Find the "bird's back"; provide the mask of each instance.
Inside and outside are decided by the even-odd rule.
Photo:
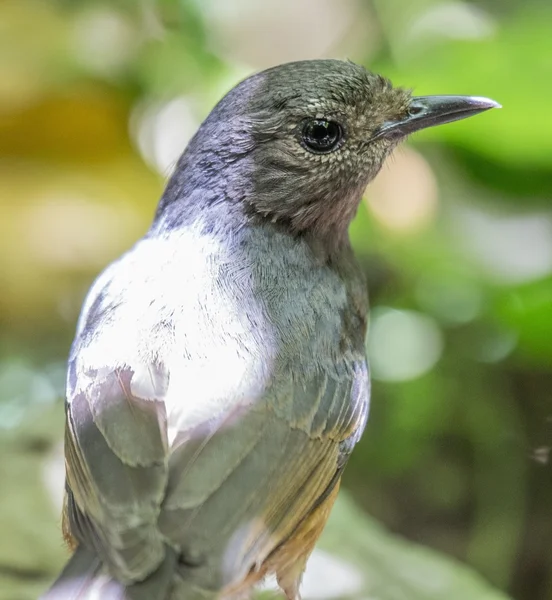
[[[85,304],[70,362],[69,400],[91,384],[101,370],[131,369],[130,396],[163,401],[167,431],[168,481],[156,520],[155,532],[181,553],[182,576],[203,590],[237,584],[246,579],[251,569],[261,567],[325,497],[332,493],[349,451],[364,425],[368,399],[368,381],[364,353],[365,289],[349,254],[334,265],[314,253],[308,243],[271,227],[241,228],[222,240],[204,228],[189,226],[161,237],[146,238],[99,277]],[[131,441],[138,448],[142,440]]]

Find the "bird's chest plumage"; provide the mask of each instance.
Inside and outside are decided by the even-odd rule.
[[[173,297],[165,303],[170,307],[171,348],[161,348],[169,374],[169,385],[165,399],[172,434],[203,425],[236,408],[267,401],[269,390],[288,385],[290,381],[310,381],[320,370],[338,378],[347,376],[346,370],[364,357],[363,332],[351,327],[357,312],[351,301],[350,286],[336,271],[316,261],[308,247],[282,236],[252,231],[232,240],[232,245],[216,244],[211,240],[202,248],[197,244],[177,273],[168,272],[163,276],[179,283],[172,286]]]

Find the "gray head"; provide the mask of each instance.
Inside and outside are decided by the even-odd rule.
[[[377,174],[386,158],[407,135],[420,129],[473,115],[499,105],[485,98],[449,96],[412,97],[410,91],[394,87],[387,79],[350,62],[334,60],[314,60],[284,64],[257,74],[240,83],[223,98],[206,119],[182,156],[159,207],[158,218],[175,202],[187,213],[224,203],[239,206],[246,218],[275,221],[295,233],[308,233],[337,241],[344,237],[366,186]]]

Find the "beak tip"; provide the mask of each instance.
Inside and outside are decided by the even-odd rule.
[[[495,108],[499,108],[497,109],[503,108],[501,104],[489,98],[475,96],[470,98],[474,106],[480,106],[481,110],[485,110]]]

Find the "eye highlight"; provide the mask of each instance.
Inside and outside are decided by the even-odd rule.
[[[301,135],[302,141],[307,150],[316,153],[328,153],[336,149],[340,146],[343,139],[343,129],[338,122],[322,119],[308,119],[303,125]]]

